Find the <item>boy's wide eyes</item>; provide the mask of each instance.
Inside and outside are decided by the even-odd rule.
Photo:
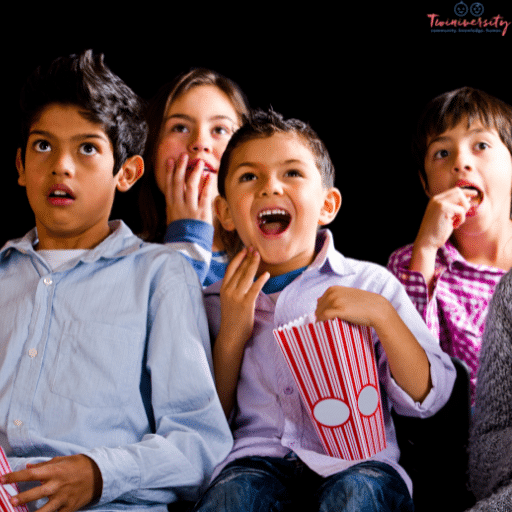
[[[242,183],[251,181],[259,179],[258,178],[258,176],[254,173],[250,172],[246,172],[242,174],[241,174],[238,180]],[[291,169],[284,172],[283,175],[284,178],[288,178],[301,177],[302,173],[298,170],[294,169]]]
[[[38,140],[33,143],[33,148],[38,152],[45,152],[50,151],[51,147],[50,143],[48,141],[44,140]]]
[[[42,139],[35,141],[32,145],[35,151],[40,153],[44,153],[48,152],[52,150],[52,145],[46,140]],[[85,156],[91,156],[97,153],[98,149],[96,145],[91,143],[84,143],[79,146],[78,151],[81,154]]]
[[[250,172],[244,172],[239,178],[239,182],[243,183],[244,182],[248,182],[256,179],[257,178],[255,174]]]
[[[80,146],[80,153],[84,155],[89,156],[96,154],[98,151],[97,147],[93,144],[89,143],[85,143]]]

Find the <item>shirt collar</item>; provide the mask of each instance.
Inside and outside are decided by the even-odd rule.
[[[340,275],[349,275],[355,273],[355,271],[349,260],[336,250],[334,245],[334,241],[332,233],[329,229],[322,229],[317,233],[316,248],[317,255],[306,271],[316,270],[321,273],[330,272]]]
[[[468,264],[459,252],[452,243],[448,241],[442,246],[440,250],[440,254],[445,264],[448,268],[452,268],[452,267],[455,262],[459,262],[464,264]]]
[[[305,278],[313,272],[326,273],[331,272],[340,275],[340,276],[354,274],[355,271],[349,260],[336,250],[334,246],[333,236],[330,230],[326,229],[318,230],[316,242],[316,256],[314,260],[301,275],[298,279]],[[218,281],[207,287],[204,291],[206,295],[213,294],[219,294],[222,281]]]
[[[498,268],[480,264],[469,263],[461,254],[455,246],[449,241],[443,246],[442,246],[438,252],[438,256],[440,257],[440,263],[451,271],[455,268],[469,269],[475,269],[481,272],[486,272],[492,274],[498,274],[502,273],[502,270]]]
[[[144,242],[134,235],[128,226],[121,219],[108,222],[111,229],[111,234],[96,247],[86,252],[74,261],[93,262],[101,258],[105,258],[109,259],[126,255],[139,249]],[[26,254],[38,254],[34,248],[38,241],[37,232],[35,227],[22,238],[11,240],[6,243],[0,251],[0,260],[6,257],[14,250]]]

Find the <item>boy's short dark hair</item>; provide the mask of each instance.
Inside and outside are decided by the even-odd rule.
[[[326,147],[315,131],[306,123],[295,118],[286,119],[280,114],[271,109],[267,111],[259,110],[254,111],[251,116],[233,136],[230,140],[222,156],[218,176],[218,189],[221,196],[225,197],[225,184],[232,153],[235,149],[246,142],[259,138],[266,138],[278,133],[295,135],[300,138],[312,153],[321,176],[323,187],[328,188],[334,187],[335,174],[334,167]]]
[[[48,65],[40,66],[30,75],[21,91],[20,103],[21,113],[21,156],[24,161],[27,141],[31,127],[37,118],[48,105],[56,103],[76,106],[84,110],[82,115],[91,122],[102,125],[113,146],[114,162],[114,176],[126,159],[143,153],[147,134],[147,125],[144,115],[144,103],[139,96],[105,65],[103,54],[94,55],[90,49],[78,54],[57,58]]]
[[[480,90],[469,87],[463,87],[439,95],[428,103],[420,117],[413,139],[413,157],[423,179],[427,182],[424,166],[424,162],[430,139],[454,127],[464,119],[468,125],[477,120],[481,122],[484,127],[496,129],[502,141],[512,155],[512,106],[493,96]]]

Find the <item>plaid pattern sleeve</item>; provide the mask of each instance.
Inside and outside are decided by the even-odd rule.
[[[436,302],[429,299],[427,284],[422,274],[419,272],[409,270],[409,266],[412,252],[412,243],[392,253],[388,263],[388,268],[398,279],[404,287],[408,295],[432,333],[439,339],[439,326],[437,306]]]
[[[448,243],[438,251],[436,259],[436,280],[433,294],[429,299],[426,284],[421,273],[413,272],[408,269],[412,251],[412,244],[399,249],[392,254],[388,263],[388,268],[401,282],[432,333],[437,336],[444,351],[462,360],[469,366],[471,373],[471,391],[474,398],[480,346],[489,303],[497,283],[506,271],[492,267],[472,264],[464,259],[453,245]]]

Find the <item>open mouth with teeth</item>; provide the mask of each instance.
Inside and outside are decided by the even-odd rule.
[[[262,210],[257,217],[258,226],[261,232],[266,235],[279,235],[286,231],[290,224],[291,220],[291,215],[286,210],[279,208],[274,208],[272,209]]]
[[[467,215],[474,215],[478,207],[483,201],[483,195],[482,191],[472,184],[461,183],[457,185],[464,191],[468,192],[467,196],[471,206],[469,212],[468,210]]]
[[[61,206],[69,204],[74,201],[75,197],[72,192],[68,187],[62,186],[56,186],[51,189],[48,194],[48,201],[52,204],[57,206]]]
[[[67,198],[71,199],[73,198],[71,194],[63,190],[53,190],[49,195],[49,197]]]

